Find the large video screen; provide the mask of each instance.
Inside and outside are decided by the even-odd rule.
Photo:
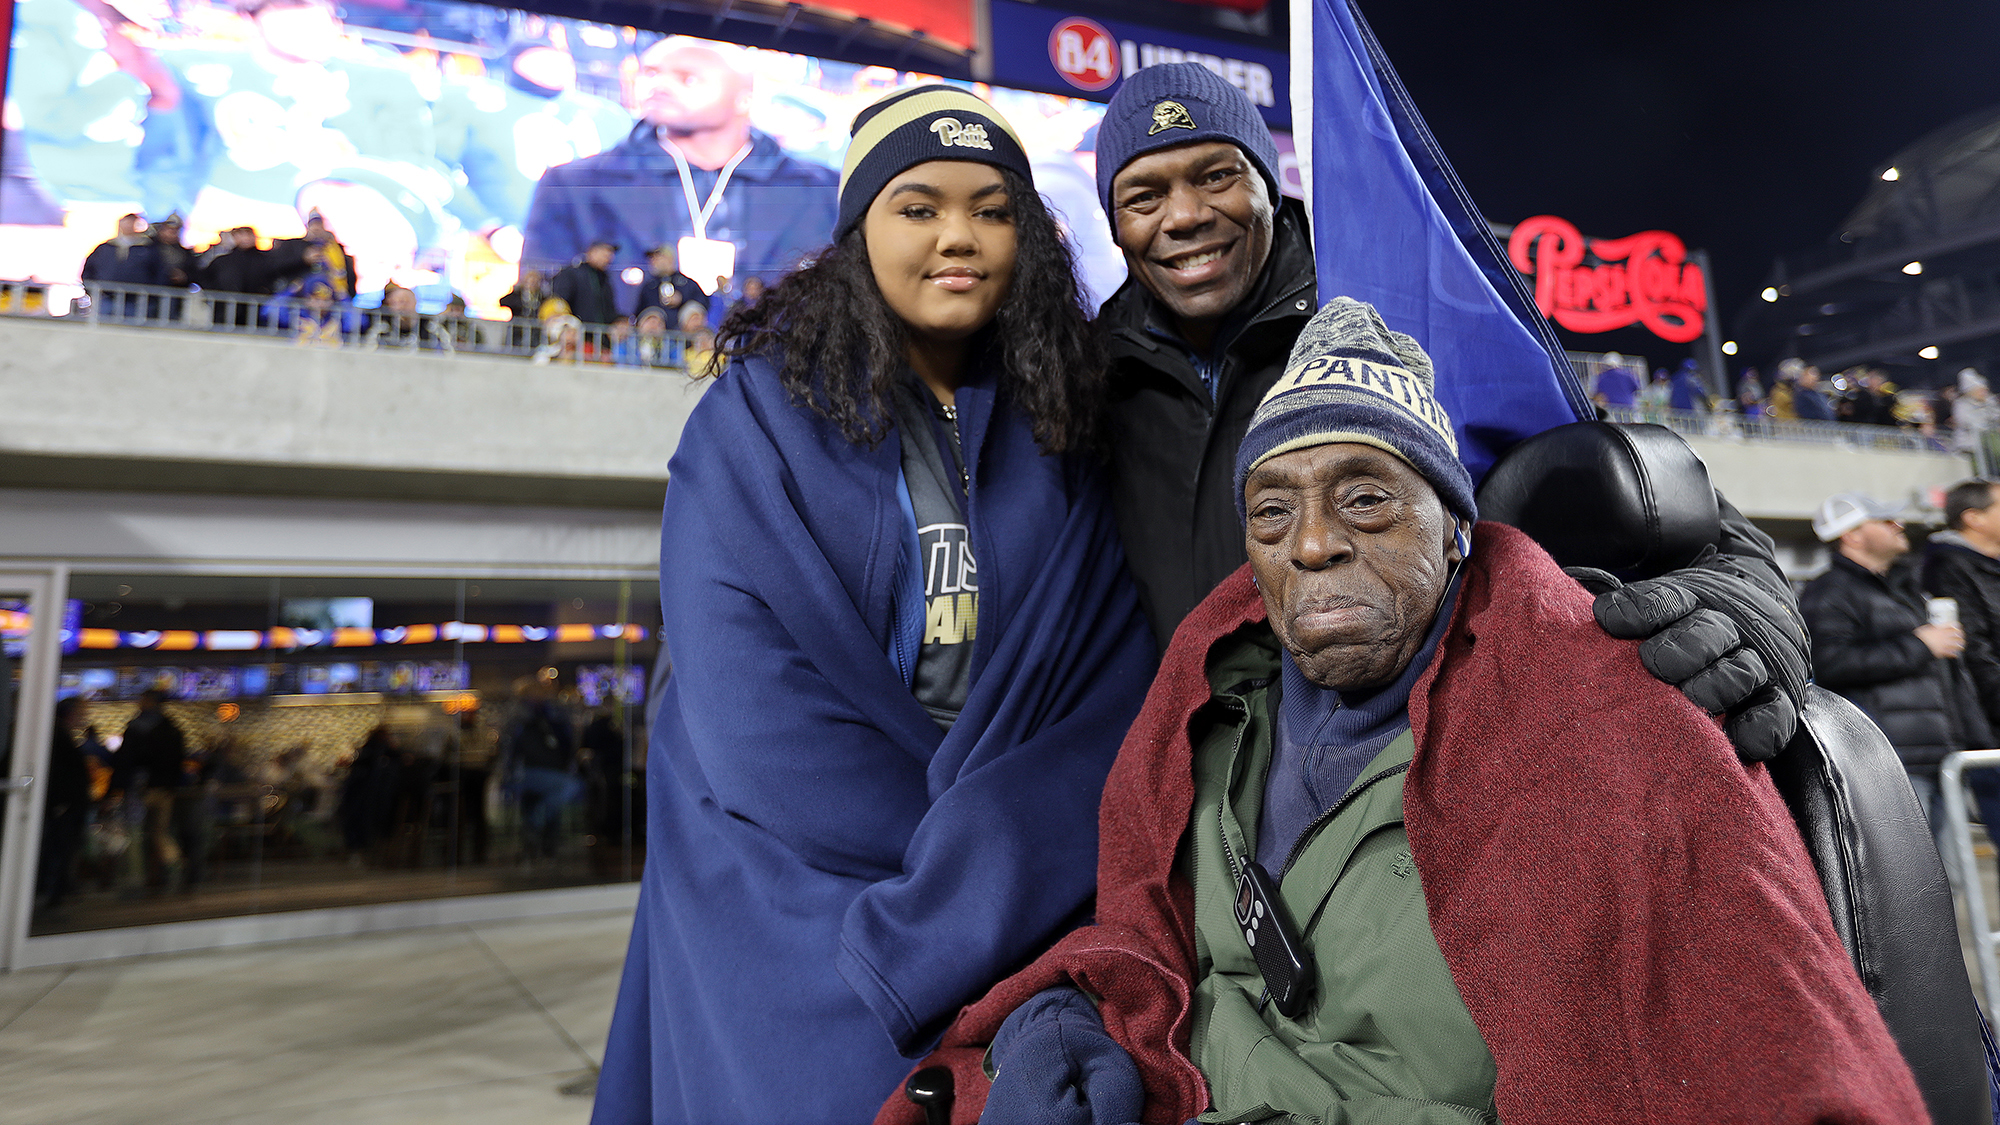
[[[836,209],[838,169],[854,113],[894,88],[934,80],[922,75],[446,0],[33,0],[17,0],[6,106],[6,177],[0,180],[0,278],[74,282],[87,253],[115,235],[119,215],[181,216],[186,246],[204,250],[223,232],[248,225],[262,243],[301,236],[310,215],[319,215],[354,267],[357,304],[393,281],[416,290],[426,312],[458,292],[475,315],[505,317],[498,304],[524,266],[549,272],[576,259],[594,239],[619,244],[611,268],[625,309],[652,247],[674,247],[702,287],[778,277],[828,240]],[[1116,289],[1124,273],[1095,194],[1093,145],[1102,105],[1081,99],[974,85],[1011,120],[1032,154],[1038,184],[1072,233],[1094,301]]]

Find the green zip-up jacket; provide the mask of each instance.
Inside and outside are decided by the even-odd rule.
[[[1257,828],[1272,753],[1279,659],[1271,634],[1259,631],[1231,636],[1213,655],[1208,677],[1216,695],[1191,723],[1195,790],[1191,834],[1182,859],[1194,888],[1196,955],[1191,1054],[1209,1082],[1214,1106],[1201,1122],[1310,1121],[1317,1125],[1384,1120],[1415,1125],[1455,1125],[1494,1121],[1495,1063],[1455,986],[1430,928],[1421,886],[1403,826],[1402,784],[1415,745],[1409,731],[1394,740],[1363,769],[1345,797],[1316,821],[1290,856],[1255,856]],[[1284,906],[1314,957],[1316,985],[1307,1008],[1294,1021],[1263,1002],[1264,981],[1234,918],[1236,873],[1255,858],[1278,880]]]

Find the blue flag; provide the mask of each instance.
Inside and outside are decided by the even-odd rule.
[[[1293,121],[1311,216],[1320,302],[1345,295],[1373,303],[1391,328],[1414,336],[1434,360],[1438,398],[1455,422],[1461,458],[1476,481],[1511,444],[1552,427],[1596,415],[1555,337],[1419,115],[1370,29],[1348,0],[1304,0],[1293,8]]]

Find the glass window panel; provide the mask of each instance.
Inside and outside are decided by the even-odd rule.
[[[73,869],[80,891],[56,909],[36,912],[30,931],[39,934],[224,916],[637,879],[643,850],[644,706],[656,662],[658,610],[655,584],[605,580],[127,575],[74,575],[70,589],[80,631],[60,670],[59,696],[77,698],[73,724],[94,766],[89,825]],[[181,741],[180,772],[169,775],[160,743]],[[142,718],[140,695],[161,692],[156,718]]]

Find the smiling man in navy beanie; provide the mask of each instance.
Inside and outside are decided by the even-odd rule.
[[[1178,63],[1146,68],[1125,79],[1108,106],[1096,139],[1098,189],[1130,275],[1099,313],[1112,359],[1111,409],[1114,503],[1132,572],[1163,651],[1183,618],[1246,559],[1233,484],[1236,455],[1257,406],[1283,371],[1289,351],[1318,306],[1310,226],[1302,203],[1280,195],[1279,158],[1267,126],[1247,96],[1201,63]],[[1797,726],[1795,701],[1778,686],[1807,679],[1806,642],[1770,540],[1724,500],[1722,555],[1702,568],[1604,593],[1598,619],[1618,635],[1650,638],[1641,651],[1649,668],[1712,712],[1729,714],[1729,734],[1748,758],[1770,758]],[[1744,647],[1744,636],[1774,633],[1792,639],[1789,649],[1764,658]]]

